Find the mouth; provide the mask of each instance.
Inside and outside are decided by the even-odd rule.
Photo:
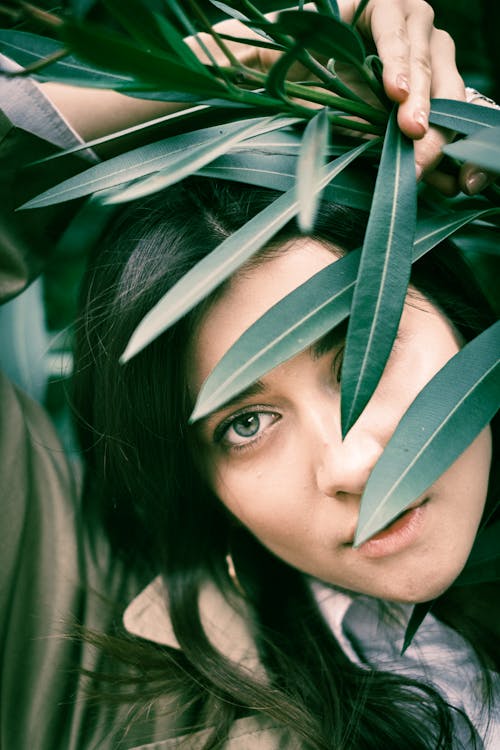
[[[382,545],[393,538],[399,535],[404,534],[411,522],[419,516],[422,508],[426,506],[430,498],[427,496],[422,499],[416,500],[395,517],[385,526],[356,549],[360,551],[368,551],[380,547],[382,553]],[[353,545],[355,533],[353,532],[348,541],[343,545],[353,548]]]

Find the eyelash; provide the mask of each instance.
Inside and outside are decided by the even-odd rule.
[[[235,443],[225,442],[225,437],[230,428],[239,420],[243,417],[256,415],[259,416],[263,414],[273,417],[272,425],[280,418],[279,414],[260,405],[252,405],[252,407],[248,407],[232,415],[219,424],[215,429],[213,438],[214,442],[227,451],[242,451],[254,447],[260,440],[269,427],[259,430],[255,437],[251,437],[247,440],[243,439],[242,443]]]
[[[343,361],[344,357],[345,348],[345,344],[342,344],[335,354],[333,358],[332,365],[332,371],[335,376],[337,383],[341,383]]]
[[[253,447],[260,440],[267,428],[261,429],[256,436],[247,440],[243,439],[242,443],[225,443],[224,438],[231,427],[240,419],[245,416],[267,414],[274,417],[273,424],[281,416],[275,412],[271,411],[260,405],[253,405],[232,415],[219,424],[214,430],[213,441],[227,450],[234,451],[241,451]],[[339,384],[341,381],[343,360],[345,349],[345,344],[342,344],[336,351],[331,364],[332,372]]]

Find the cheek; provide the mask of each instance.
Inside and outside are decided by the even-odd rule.
[[[476,515],[479,519],[483,511],[487,493],[491,464],[492,448],[491,429],[487,426],[442,477],[442,484],[444,492],[453,493],[462,498],[464,503],[470,515]]]
[[[304,471],[304,464],[296,458],[277,456],[271,451],[270,454],[258,462],[248,461],[248,466],[244,466],[244,459],[237,466],[225,464],[222,460],[213,471],[211,485],[219,499],[235,517],[263,541],[272,537],[289,537],[296,525],[297,514],[304,520],[304,512],[307,500],[311,495]]]

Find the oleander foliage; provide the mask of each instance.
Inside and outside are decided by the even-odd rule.
[[[480,198],[445,200],[416,186],[412,143],[399,132],[394,111],[381,86],[381,61],[369,51],[355,25],[366,3],[362,2],[351,25],[340,20],[336,0],[323,0],[267,18],[264,13],[289,6],[287,0],[203,0],[103,0],[99,2],[73,0],[71,12],[60,17],[32,9],[28,12],[47,30],[45,36],[12,29],[0,32],[0,49],[39,79],[115,89],[131,96],[183,102],[187,109],[93,142],[112,140],[118,155],[96,164],[29,201],[23,208],[43,207],[81,197],[91,197],[92,206],[123,203],[153,193],[194,173],[276,188],[282,195],[198,264],[148,313],[134,333],[122,358],[127,362],[227,278],[294,216],[305,233],[312,227],[319,196],[371,211],[363,247],[320,273],[292,293],[250,328],[217,365],[201,389],[192,420],[202,417],[350,315],[344,356],[341,400],[343,435],[352,428],[376,387],[394,342],[413,262],[445,238],[471,226],[481,240],[476,244],[488,256],[499,252],[500,191],[493,185]],[[356,542],[362,542],[393,520],[445,470],[495,415],[500,387],[499,349],[500,329],[498,323],[465,346],[419,395],[402,420],[370,478],[363,497]],[[500,111],[447,100],[433,100],[430,121],[464,136],[444,150],[453,160],[470,160],[500,174]],[[500,567],[490,530],[482,547],[480,535],[470,562],[471,580],[496,578]],[[234,41],[259,47],[273,61],[266,73],[243,62],[233,48]],[[123,135],[146,134],[154,125],[162,138],[120,153]],[[214,20],[240,20],[238,32],[211,28]],[[205,40],[187,46],[184,37],[206,31]]]

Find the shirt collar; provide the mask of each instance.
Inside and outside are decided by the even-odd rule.
[[[201,621],[208,638],[213,646],[227,658],[254,672],[262,670],[251,626],[252,620],[248,605],[242,600],[231,603],[213,583],[207,581],[200,590],[199,605]],[[178,649],[180,645],[175,635],[168,608],[168,595],[161,576],[157,576],[148,586],[135,597],[124,612],[123,623],[126,630],[131,634],[156,643]]]

